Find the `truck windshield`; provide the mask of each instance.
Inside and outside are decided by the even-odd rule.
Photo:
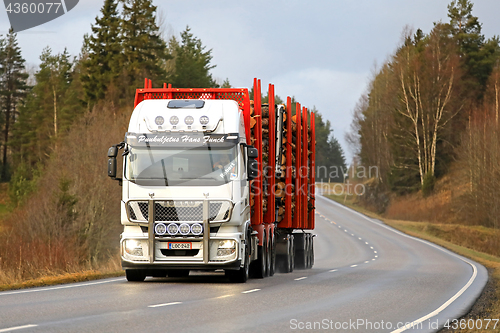
[[[126,167],[125,174],[128,180],[140,185],[161,186],[215,186],[225,184],[232,180],[237,178],[238,172],[237,153],[236,144],[219,148],[203,146],[190,149],[180,149],[176,147],[149,147],[145,146],[137,147],[129,146],[129,152],[126,158]]]

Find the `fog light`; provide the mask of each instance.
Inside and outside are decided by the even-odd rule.
[[[229,256],[235,253],[235,249],[218,249],[217,252],[217,256],[221,257],[225,256]]]
[[[185,235],[189,234],[190,230],[190,228],[189,224],[186,223],[182,223],[179,228],[179,232],[183,235]]]
[[[200,235],[203,231],[203,227],[198,223],[196,223],[191,225],[191,232],[195,235]]]
[[[165,224],[163,223],[158,223],[157,225],[156,223],[155,230],[156,234],[160,235],[164,235],[167,231],[167,228]]]
[[[170,223],[167,228],[167,232],[171,235],[176,235],[179,231],[179,229],[178,225],[174,223]]]

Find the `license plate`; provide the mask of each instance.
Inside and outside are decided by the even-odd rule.
[[[175,243],[169,242],[168,245],[168,249],[181,250],[188,250],[192,249],[192,243],[190,242]]]

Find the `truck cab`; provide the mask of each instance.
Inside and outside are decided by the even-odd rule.
[[[243,115],[235,100],[206,100],[152,99],[143,101],[134,108],[124,142],[121,213],[121,222],[124,228],[121,238],[121,261],[129,280],[143,280],[147,275],[158,276],[187,276],[190,269],[225,269],[232,273],[242,270],[242,274],[248,275],[248,266],[251,255],[249,250],[251,237],[250,230],[249,180],[252,176],[255,160],[249,157]],[[111,152],[110,160],[115,154]]]

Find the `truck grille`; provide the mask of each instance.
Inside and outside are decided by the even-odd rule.
[[[175,200],[173,201],[155,201],[155,222],[182,221],[203,222],[203,201],[187,201]],[[232,203],[228,201],[219,200],[221,201],[209,201],[209,222],[224,222],[229,220],[232,207]],[[131,201],[127,204],[129,219],[134,222],[148,222],[149,216],[148,201]]]

